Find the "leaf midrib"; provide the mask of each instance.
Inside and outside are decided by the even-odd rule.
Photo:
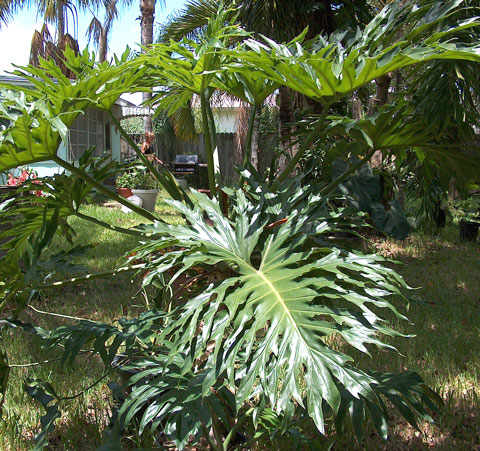
[[[298,327],[285,302],[279,292],[275,287],[271,281],[266,277],[262,271],[254,269],[257,274],[271,290],[277,298],[277,304],[280,303],[284,310],[284,317],[285,315],[289,318],[292,325],[297,334],[301,337],[302,342],[303,342],[307,349],[310,349],[306,342]]]

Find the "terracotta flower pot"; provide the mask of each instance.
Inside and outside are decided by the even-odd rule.
[[[116,188],[117,193],[121,196],[127,199],[128,197],[132,196],[132,191],[130,188],[126,188],[120,187],[122,188]]]

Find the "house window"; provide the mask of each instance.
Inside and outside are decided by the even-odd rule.
[[[95,146],[94,155],[100,155],[106,150],[107,120],[105,112],[97,109],[88,109],[86,113],[77,117],[70,128],[69,133],[69,144],[68,155],[70,160],[78,160],[83,154],[88,147]]]

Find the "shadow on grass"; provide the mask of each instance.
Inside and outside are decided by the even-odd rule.
[[[415,236],[402,243],[387,240],[373,244],[386,256],[399,260],[404,264],[394,268],[402,275],[410,286],[418,288],[409,294],[421,302],[412,304],[407,314],[412,325],[392,319],[393,326],[402,332],[416,335],[411,339],[397,339],[392,342],[403,356],[377,351],[370,362],[359,356],[371,369],[374,365],[379,371],[400,371],[407,369],[417,371],[429,386],[435,389],[443,398],[445,406],[441,413],[435,416],[436,425],[423,424],[420,432],[394,418],[391,424],[392,430],[391,440],[386,444],[372,440],[367,449],[440,449],[450,450],[457,449],[480,450],[480,388],[479,384],[480,364],[480,286],[480,245],[476,243],[463,243],[451,238],[453,234],[449,231],[449,239]]]
[[[480,245],[424,236],[415,236],[402,243],[386,240],[375,241],[373,245],[386,256],[400,260],[404,264],[395,268],[411,287],[421,287],[410,294],[423,302],[412,304],[407,314],[413,325],[390,318],[395,329],[407,334],[415,334],[416,338],[385,340],[398,348],[401,355],[376,349],[371,359],[360,353],[351,352],[359,366],[374,370],[400,372],[407,369],[417,371],[428,385],[440,393],[445,403],[444,410],[434,415],[435,425],[422,423],[418,432],[391,409],[392,417],[389,425],[390,437],[387,443],[383,443],[371,424],[366,427],[365,439],[358,444],[350,433],[339,439],[332,449],[339,450],[458,450],[480,450],[480,394],[478,376],[480,372],[480,268]],[[141,284],[137,279],[133,285],[128,275],[113,279],[95,280],[78,287],[66,287],[49,293],[49,297],[41,307],[46,310],[108,322],[128,314],[135,314],[132,297]],[[98,245],[80,260],[92,270],[107,269],[136,243],[135,239],[124,235],[103,233],[90,224],[78,228],[77,242],[97,241]],[[85,409],[69,415],[76,420],[60,422],[52,438],[51,449],[76,449],[83,444],[87,450],[91,445],[90,438],[98,437],[99,424],[90,422],[89,405],[95,405],[95,395],[85,397]],[[34,343],[30,339],[17,344],[17,349],[32,349],[31,359],[38,357]],[[82,386],[85,382],[85,375],[78,374],[78,380],[71,381],[72,386]],[[32,430],[39,421],[39,414],[28,427]],[[90,378],[98,372],[98,368],[91,371]],[[100,406],[95,413],[101,415]],[[60,321],[48,321],[49,325]],[[121,217],[119,221],[128,220]]]
[[[480,411],[477,399],[465,399],[459,403],[455,402],[454,406],[447,406],[437,414],[431,414],[436,423],[420,423],[418,431],[395,413],[394,413],[389,423],[389,437],[385,443],[370,423],[365,431],[365,438],[359,443],[350,432],[340,439],[339,437],[332,450],[385,450],[392,451],[427,450],[480,450]]]

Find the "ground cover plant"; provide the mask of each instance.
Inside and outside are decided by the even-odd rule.
[[[480,412],[478,386],[478,314],[480,293],[476,284],[480,271],[477,260],[478,244],[458,242],[458,228],[450,225],[439,237],[415,233],[403,242],[380,238],[371,239],[370,246],[382,255],[402,262],[394,267],[412,287],[420,287],[414,295],[424,303],[413,303],[408,313],[410,324],[389,318],[401,332],[416,334],[415,339],[395,339],[400,355],[387,352],[372,352],[372,358],[358,354],[358,364],[379,370],[400,372],[406,368],[419,372],[427,384],[440,394],[444,402],[442,410],[434,415],[435,423],[419,422],[421,433],[414,430],[395,413],[390,420],[389,449],[474,449],[478,444],[478,419]],[[17,382],[21,379],[41,379],[50,383],[63,395],[73,395],[102,377],[102,366],[95,357],[68,370],[58,360],[46,365],[12,369],[0,427],[4,449],[32,449],[34,436],[38,433],[43,413]],[[134,296],[139,285],[131,285],[131,276],[125,276],[113,284],[100,279],[50,293],[47,300],[39,309],[112,324],[120,318],[135,316],[145,308],[142,295]],[[119,379],[113,375],[75,401],[66,402],[55,432],[48,437],[51,449],[94,449],[101,439],[102,430],[108,426],[112,403],[107,381]],[[120,260],[136,241],[131,238],[94,225],[98,245],[79,260],[90,272],[110,269],[113,262]],[[4,345],[12,364],[47,360],[62,355],[42,350],[40,338],[13,330]],[[141,221],[111,208],[87,207],[88,215],[119,226]],[[385,445],[371,424],[366,431],[364,441],[352,446],[352,432],[348,430],[338,445],[358,448],[383,449]],[[71,321],[46,315],[38,315],[33,311],[23,313],[22,317],[27,323],[33,320],[42,327],[50,329]],[[76,219],[77,241],[84,242],[92,233],[92,226]],[[140,440],[131,432],[122,444],[126,447],[139,447]],[[171,218],[172,212],[163,204],[156,210]],[[288,449],[290,443],[277,437],[276,446]],[[62,238],[58,245],[69,245]],[[100,297],[99,292],[109,294]]]
[[[34,86],[3,92],[2,112],[8,123],[0,133],[0,170],[50,159],[70,172],[35,184],[46,195],[33,199],[28,184],[21,188],[28,196],[4,201],[0,215],[9,228],[0,233],[5,237],[2,276],[3,336],[6,341],[12,331],[23,330],[43,341],[45,349],[60,349],[62,363],[74,366],[76,359],[91,355],[104,367],[98,382],[117,369],[129,376],[122,386],[112,386],[116,404],[99,448],[119,449],[131,433],[155,446],[238,448],[282,436],[295,438],[299,444],[313,436],[319,446],[350,428],[359,442],[365,439],[366,420],[371,420],[381,438],[386,439],[391,407],[417,429],[417,418],[428,421],[441,400],[416,372],[403,368],[373,370],[356,362],[357,353],[370,354],[374,347],[395,352],[390,338],[405,336],[395,327],[404,317],[406,283],[379,254],[356,251],[335,238],[337,233],[364,226],[367,218],[385,233],[403,239],[409,231],[405,218],[395,199],[386,207],[379,199],[380,180],[367,168],[371,156],[378,150],[400,157],[403,147],[422,147],[422,158],[438,159],[438,128],[428,126],[401,101],[362,121],[330,115],[330,107],[353,91],[390,71],[433,59],[479,61],[478,48],[462,42],[455,33],[477,26],[472,18],[456,24],[446,21],[461,3],[456,1],[417,6],[396,4],[382,11],[363,31],[305,41],[305,34],[286,44],[251,39],[231,21],[231,12],[221,9],[211,17],[202,40],[155,45],[134,59],[127,53],[113,63],[96,63],[91,55],[65,52],[65,63],[76,77],[73,81],[63,76],[53,62],[44,61],[39,68],[25,67],[17,71]],[[129,202],[107,189],[101,181],[124,170],[124,166],[86,153],[76,167],[57,156],[57,146],[75,117],[91,105],[108,111],[122,91],[148,91],[154,86],[163,86],[153,101],[170,114],[187,107],[194,94],[200,97],[208,161],[211,198],[199,193],[185,194],[167,170],[155,168],[131,141],[132,147],[171,197],[165,201],[177,220],[172,223]],[[282,84],[322,104],[322,113],[312,120],[299,140],[299,150],[282,172],[263,177],[248,166],[242,170],[239,187],[223,187],[230,205],[220,203],[215,127],[209,100],[217,88],[254,104]],[[138,314],[114,322],[66,317],[70,321],[53,328],[38,327],[35,316],[28,324],[21,315],[47,302],[51,290],[67,290],[82,283],[112,283],[134,273],[141,279],[145,306]],[[89,250],[88,244],[73,245],[75,231],[69,216],[137,240],[124,262],[113,267],[82,271],[75,259]],[[45,381],[35,379],[24,382],[25,391],[45,408],[41,430],[35,438],[37,449],[45,446],[69,398]],[[94,202],[92,189],[129,207],[150,223],[122,227],[88,214],[81,204]],[[303,174],[292,177],[296,165],[309,148],[333,137],[332,163],[322,179],[307,183]],[[49,249],[58,232],[72,245],[53,254]],[[9,382],[10,357],[3,352],[1,379],[4,388]],[[247,134],[247,156],[251,147],[252,132]],[[115,117],[109,117],[130,141]],[[77,270],[81,275],[63,277]]]

